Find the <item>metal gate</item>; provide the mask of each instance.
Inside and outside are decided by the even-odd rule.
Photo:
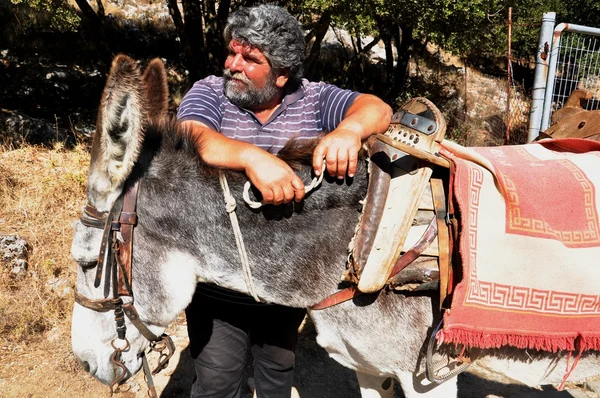
[[[536,139],[540,131],[544,131],[549,127],[551,114],[562,107],[573,90],[578,89],[586,90],[592,94],[592,98],[582,102],[585,109],[600,109],[600,29],[565,23],[561,23],[554,28],[555,13],[546,13],[543,18],[538,51],[535,75],[532,107],[530,117],[528,140]]]

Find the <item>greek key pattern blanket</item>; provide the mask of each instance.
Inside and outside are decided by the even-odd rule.
[[[462,278],[455,288],[450,308],[444,316],[444,329],[436,336],[446,342],[465,344],[472,347],[489,348],[507,345],[551,351],[600,349],[600,142],[576,139],[546,140],[521,146],[466,148],[445,141],[442,153],[455,163],[456,169],[453,193],[460,215],[459,251],[462,262]]]

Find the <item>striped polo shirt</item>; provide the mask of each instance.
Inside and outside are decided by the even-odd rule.
[[[290,138],[305,139],[313,138],[325,132],[333,131],[343,119],[347,110],[360,93],[347,90],[322,82],[313,82],[303,79],[296,90],[285,95],[282,102],[265,124],[261,123],[252,111],[241,108],[231,103],[224,93],[224,78],[215,76],[210,76],[202,80],[197,81],[184,97],[179,107],[177,117],[179,121],[192,120],[198,121],[230,138],[253,144],[272,153],[277,153]]]

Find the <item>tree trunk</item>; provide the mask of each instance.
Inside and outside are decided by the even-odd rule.
[[[307,39],[315,38],[310,48],[310,52],[304,63],[304,68],[309,79],[313,78],[315,73],[314,68],[319,57],[321,45],[329,27],[331,22],[331,13],[327,10],[321,17],[314,29],[307,35]]]
[[[376,36],[372,41],[363,48],[361,50],[362,53],[366,53],[370,51],[374,46],[378,44],[378,43],[381,39],[380,36]]]
[[[386,56],[386,71],[387,79],[390,84],[389,87],[393,87],[394,71],[394,60],[392,44],[392,35],[390,25],[392,25],[388,19],[385,19],[378,15],[375,15],[374,18],[377,24],[381,39],[384,43],[385,52]]]
[[[209,58],[211,61],[211,65],[214,69],[215,72],[222,69],[226,57],[225,46],[229,43],[224,43],[223,34],[229,15],[231,4],[231,0],[220,0],[216,14],[213,18],[213,23],[211,24],[211,28],[207,33],[207,39],[210,36],[211,41],[207,40]]]
[[[168,0],[168,7],[169,13],[172,19],[176,29],[176,31],[180,41],[181,48],[185,57],[187,67],[191,70],[192,66],[190,62],[194,57],[194,55],[189,43],[185,29],[185,25],[180,11],[178,7],[177,0]]]
[[[397,95],[405,86],[408,75],[409,62],[412,54],[413,36],[412,38],[413,28],[402,22],[397,28],[395,34],[395,39],[398,56],[398,60],[395,72],[395,77],[394,94]]]
[[[384,45],[386,57],[386,72],[388,81],[392,81],[394,77],[394,58],[392,45],[391,36],[386,33],[382,33],[382,40],[384,41]]]
[[[103,73],[107,72],[112,61],[112,53],[107,43],[105,32],[104,21],[93,9],[86,0],[75,0],[75,1],[82,13],[82,27],[85,33],[89,35],[96,46],[97,50],[100,55],[101,61],[105,66]],[[99,10],[103,17],[104,11],[103,7]]]
[[[218,31],[222,33],[224,30],[228,18],[231,5],[231,0],[221,0],[217,13],[217,27]]]
[[[188,68],[192,82],[198,80],[206,75],[208,68],[208,58],[204,48],[206,48],[203,27],[203,21],[200,2],[199,0],[182,0],[184,26],[183,30],[190,53],[186,55]]]
[[[103,20],[105,17],[105,10],[101,0],[96,0],[96,2],[98,10],[98,16]]]
[[[357,53],[361,53],[363,49],[362,44],[360,32],[357,28],[356,31],[355,35],[356,39]]]
[[[176,31],[184,49],[184,51],[188,47],[185,43],[187,42],[187,37],[186,39],[184,24],[182,16],[180,12],[177,4],[177,0],[168,0],[168,10],[176,29]]]

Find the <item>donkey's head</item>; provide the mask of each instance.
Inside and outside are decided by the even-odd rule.
[[[139,157],[146,130],[166,118],[168,92],[165,66],[158,58],[152,61],[143,74],[135,61],[124,55],[119,55],[114,59],[101,100],[91,154],[91,163],[88,178],[88,208],[94,209],[101,214],[109,211],[124,189]],[[149,343],[132,324],[126,321],[126,338],[131,345],[120,353],[121,360],[127,369],[127,373],[110,362],[110,358],[114,352],[114,345],[124,348],[124,339],[117,338],[114,310],[97,311],[75,303],[72,321],[72,350],[87,371],[106,384],[110,384],[122,374],[135,374],[141,367],[141,354]],[[101,283],[95,285],[100,249],[102,242],[103,226],[77,221],[71,251],[78,265],[77,293],[91,301],[100,302],[106,297],[113,298],[114,279],[103,272],[98,274],[102,278]],[[149,324],[149,329],[155,334],[160,335],[165,327]],[[92,219],[96,212],[92,211]]]

